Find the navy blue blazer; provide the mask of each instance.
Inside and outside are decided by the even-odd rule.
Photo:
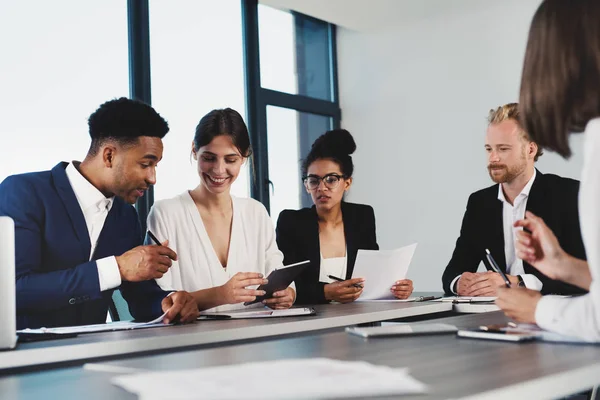
[[[297,294],[296,304],[313,304],[326,303],[324,292],[324,283],[319,281],[320,267],[320,248],[318,218],[315,206],[298,210],[285,210],[280,213],[277,224],[276,233],[278,246],[284,255],[284,264],[286,265],[310,259],[311,263],[295,281]],[[345,279],[351,279],[358,249],[373,250],[378,250],[374,212],[372,206],[366,205],[342,202],[341,206],[347,250],[347,271]]]
[[[116,197],[106,220],[91,261],[90,256],[91,244],[84,216],[64,170],[69,163],[58,163],[51,171],[38,172],[9,176],[0,185],[0,215],[12,217],[15,223],[17,329],[104,323],[106,318],[113,290],[100,291],[98,272],[95,260],[114,255],[119,255],[143,243],[141,231],[135,208]],[[137,283],[123,282],[120,288],[134,318],[146,321],[161,314],[161,300],[168,294],[159,288],[155,280]]]

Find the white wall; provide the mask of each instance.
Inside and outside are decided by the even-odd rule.
[[[523,57],[529,24],[540,0],[512,0],[494,1],[452,0],[455,9],[445,12],[420,12],[419,17],[408,21],[404,16],[400,23],[375,32],[358,32],[342,28],[338,29],[338,60],[342,126],[354,134],[358,147],[355,157],[355,178],[348,200],[372,205],[376,211],[378,240],[383,250],[415,242],[419,243],[409,275],[415,282],[416,290],[440,290],[442,273],[452,253],[469,194],[492,184],[487,173],[483,145],[488,109],[517,100]],[[579,155],[580,137],[574,141],[575,156],[567,163],[554,154],[545,154],[538,163],[539,170],[578,178],[582,160]],[[411,4],[423,7],[436,7],[438,0],[409,0],[393,3],[373,0],[367,7],[388,6],[387,14],[400,13]]]

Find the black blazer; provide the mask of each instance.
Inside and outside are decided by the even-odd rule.
[[[278,248],[284,253],[284,266],[309,259],[311,263],[295,281],[297,293],[296,304],[318,304],[327,302],[324,295],[324,283],[319,282],[320,264],[320,248],[318,219],[315,206],[298,210],[285,210],[280,213],[277,224],[276,232]],[[379,249],[376,239],[376,232],[374,212],[372,206],[342,202],[341,204],[347,250],[347,268],[346,279],[351,278],[358,250],[362,249],[375,250]]]
[[[475,272],[482,259],[488,270],[492,270],[485,257],[485,248],[489,249],[501,269],[506,273],[503,224],[503,204],[498,198],[498,184],[471,194],[469,198],[460,233],[452,257],[443,274],[442,281],[445,293],[451,293],[450,286],[455,277],[465,272]],[[586,257],[581,235],[578,211],[578,201],[579,181],[550,174],[543,174],[538,171],[536,177],[532,185],[527,202],[526,209],[541,217],[556,236],[563,249],[568,253],[580,259],[585,259]],[[543,283],[542,294],[582,294],[584,290],[569,284],[550,279],[529,264],[523,263],[525,273],[534,275]]]

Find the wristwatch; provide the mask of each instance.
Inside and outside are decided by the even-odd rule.
[[[522,277],[520,276],[522,275],[517,275],[518,281],[518,287],[526,287],[525,283]]]

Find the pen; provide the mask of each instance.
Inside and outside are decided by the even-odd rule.
[[[417,296],[419,297],[415,297],[414,301],[416,302],[420,302],[433,300],[441,298],[440,296]]]
[[[511,288],[511,284],[509,280],[502,270],[499,267],[488,249],[485,249],[486,252],[486,256],[491,266],[494,271],[500,274],[500,275],[503,279],[507,288]]]
[[[328,275],[329,278],[334,280],[337,281],[343,281],[345,280],[338,277],[332,275]],[[362,288],[363,286],[358,284],[354,284],[351,286],[358,288]]]
[[[148,235],[157,245],[162,246],[162,244],[160,242],[149,229],[147,232]]]

